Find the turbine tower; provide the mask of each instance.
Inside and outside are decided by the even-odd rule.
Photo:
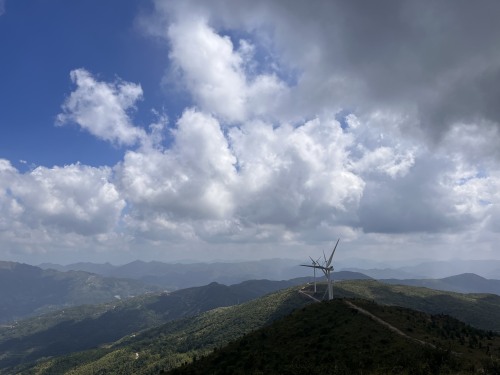
[[[333,300],[333,282],[331,274],[334,269],[332,264],[333,256],[339,243],[340,239],[338,239],[332,252],[330,256],[327,261],[325,253],[323,252],[325,262],[323,266],[319,264],[319,260],[315,261],[311,259],[314,263],[311,265],[302,265],[300,266],[310,267],[314,269],[314,278],[315,276],[315,271],[317,268],[322,270],[325,275],[327,279],[328,300]],[[315,281],[315,293],[316,291],[316,278]]]
[[[311,256],[310,258],[312,262],[313,269],[314,281],[314,293],[318,292],[317,291],[316,276],[316,268],[318,268],[317,266],[321,265],[320,264],[319,262],[320,258],[319,258],[316,260],[314,260]]]
[[[341,239],[338,239],[336,244],[328,260],[329,261],[326,261],[326,257],[324,254],[325,261],[325,265],[321,268],[325,275],[327,279],[328,287],[328,296],[329,296],[328,300],[332,300],[333,298],[333,281],[331,277],[331,273],[333,270],[333,265],[331,265],[333,257],[334,254],[340,240]]]

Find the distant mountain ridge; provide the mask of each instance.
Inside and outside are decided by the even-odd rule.
[[[284,280],[312,275],[310,269],[301,266],[299,261],[287,259],[268,259],[268,260],[227,263],[222,262],[210,263],[165,263],[156,261],[146,262],[138,260],[119,266],[114,266],[110,264],[77,263],[64,266],[46,263],[39,266],[45,269],[56,269],[61,271],[78,270],[93,272],[106,277],[130,278],[138,280],[170,290],[205,285],[211,282],[216,282],[228,285],[234,284],[253,279]]]
[[[395,284],[417,286],[431,288],[431,289],[449,291],[463,293],[490,293],[500,295],[500,280],[491,279],[487,279],[472,273],[463,273],[465,274],[456,275],[440,279],[380,279],[379,281],[391,284]]]
[[[147,262],[138,260],[118,266],[107,263],[101,264],[85,262],[70,264],[65,266],[49,263],[39,264],[40,268],[64,271],[74,270],[94,273],[107,277],[130,278],[138,280],[170,290],[205,285],[213,281],[229,285],[252,279],[287,280],[293,278],[311,276],[311,270],[300,266],[301,261],[290,259],[265,259],[257,261],[225,262],[220,261],[211,263],[167,263],[156,261]],[[374,268],[344,267],[337,265],[335,275],[342,271],[356,272],[375,279],[410,279],[414,280],[427,279],[439,279],[466,273],[473,273],[487,279],[500,279],[500,260],[451,260],[449,261],[425,261],[412,266],[406,266],[391,268]],[[367,266],[371,262],[365,262]],[[465,292],[465,289],[459,290]]]
[[[54,270],[44,270],[38,267],[20,263],[0,261],[0,322],[6,322],[25,317],[70,306],[101,303],[160,290],[158,287],[147,285],[140,281],[104,277],[91,273],[80,271],[61,272]]]
[[[343,267],[338,269],[361,272],[375,279],[435,279],[444,278],[460,274],[469,273],[473,273],[488,279],[500,279],[500,260],[491,259],[489,260],[460,260],[438,261],[429,261],[421,262],[411,266],[377,268]]]
[[[489,260],[459,260],[441,261],[425,262],[412,266],[401,267],[400,269],[409,273],[417,274],[424,276],[421,278],[443,278],[459,274],[468,273],[474,273],[483,277],[493,279],[500,279],[500,260],[491,259]]]
[[[406,272],[399,269],[386,268],[380,269],[365,269],[349,267],[342,270],[353,272],[356,272],[364,274],[374,279],[418,279],[422,278],[421,275]]]
[[[76,263],[65,266],[53,263],[42,263],[37,266],[43,269],[52,269],[63,272],[72,271],[81,271],[103,275],[107,275],[111,273],[117,267],[109,263],[103,263],[81,262]]]

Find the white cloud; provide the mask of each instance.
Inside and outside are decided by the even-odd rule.
[[[157,149],[144,148],[137,151],[127,151],[123,162],[117,169],[117,177],[127,198],[134,206],[143,210],[158,210],[175,218],[223,218],[231,214],[233,207],[233,197],[230,190],[235,176],[234,157],[229,150],[227,142],[217,121],[213,117],[188,109],[178,122],[178,126],[174,133],[175,139],[174,145],[165,151]]]
[[[120,196],[118,191],[110,180],[112,171],[108,168],[94,168],[77,164],[51,168],[39,167],[27,173],[20,173],[7,162],[2,159],[0,172],[3,181],[9,181],[0,186],[0,207],[3,219],[0,226],[3,233],[10,232],[9,235],[19,235],[19,240],[22,241],[22,234],[31,231],[45,233],[45,236],[58,238],[67,235],[93,236],[113,232],[118,224],[125,202]]]
[[[182,74],[188,88],[202,108],[212,111],[222,115],[231,121],[240,120],[246,116],[245,99],[245,78],[242,73],[241,65],[242,61],[240,56],[234,52],[231,40],[227,37],[222,37],[217,34],[206,24],[204,19],[196,18],[170,25],[168,32],[169,37],[172,42],[172,50],[169,55]]]
[[[203,110],[221,117],[228,122],[241,122],[253,115],[270,115],[280,104],[280,98],[286,95],[286,86],[273,74],[261,74],[251,78],[247,77],[245,70],[245,65],[252,56],[252,46],[248,41],[240,40],[240,49],[235,49],[231,40],[228,36],[222,36],[218,34],[207,24],[207,20],[201,16],[188,16],[169,25],[167,34],[172,46],[170,57],[178,73],[175,77],[184,81],[186,87],[193,97],[195,101]]]
[[[165,238],[174,238],[176,229],[181,238],[202,238],[206,241],[274,241],[295,237],[294,231],[309,230],[323,222],[327,225],[336,225],[352,217],[351,210],[356,208],[364,187],[364,181],[350,171],[347,149],[352,145],[352,136],[343,132],[336,120],[316,119],[295,128],[288,125],[277,127],[261,122],[252,122],[240,128],[233,127],[226,138],[217,120],[212,116],[188,109],[178,122],[173,144],[169,149],[147,148],[127,152],[123,161],[116,169],[117,184],[132,207],[125,220],[142,236],[157,238],[162,229]]]
[[[244,202],[241,208],[241,215],[255,223],[283,224],[291,226],[314,225],[323,220],[329,221],[334,220],[336,215],[354,207],[362,194],[364,184],[362,180],[350,171],[347,162],[347,148],[351,146],[352,138],[341,131],[339,123],[326,119],[315,119],[295,128],[286,124],[276,128],[269,124],[253,123],[241,129],[233,129],[230,134],[232,145],[239,162],[241,179],[240,200]]]
[[[135,109],[135,103],[142,98],[142,89],[140,85],[122,81],[112,83],[98,82],[86,69],[76,69],[71,72],[70,76],[76,88],[65,101],[62,107],[63,111],[57,118],[59,124],[75,123],[98,138],[121,145],[132,145],[146,138],[144,130],[134,126],[129,117],[129,112]]]
[[[0,16],[1,16],[6,13],[6,0],[0,0]]]
[[[404,152],[397,153],[397,150],[386,146],[382,146],[370,151],[366,151],[361,159],[353,163],[354,170],[355,170],[359,173],[369,173],[373,171],[386,174],[393,178],[404,176],[415,161],[414,156],[411,150],[407,150]]]

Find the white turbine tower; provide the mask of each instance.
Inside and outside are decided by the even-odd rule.
[[[319,258],[317,262],[311,258],[314,264],[310,265],[302,265],[300,266],[310,267],[314,269],[314,278],[315,276],[315,271],[317,268],[322,270],[325,275],[327,279],[328,300],[333,300],[333,281],[331,277],[331,272],[334,270],[332,264],[333,256],[339,243],[340,239],[338,239],[334,248],[328,260],[327,261],[326,256],[323,252],[325,262],[324,266],[319,264]],[[316,291],[316,281],[315,283],[315,293]]]
[[[325,260],[325,265],[321,268],[325,275],[327,279],[328,287],[328,296],[329,296],[328,300],[332,300],[333,298],[333,281],[331,278],[331,273],[334,269],[333,270],[333,265],[331,265],[334,253],[340,240],[339,238],[327,262],[326,260],[326,256],[324,256]]]
[[[316,276],[316,268],[319,268],[316,266],[320,266],[319,259],[321,258],[319,258],[316,260],[314,260],[311,256],[310,258],[312,262],[313,269],[314,281],[314,293],[318,292],[317,291]]]

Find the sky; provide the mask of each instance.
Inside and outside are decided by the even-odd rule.
[[[310,2],[294,0],[197,0],[175,1],[153,0],[0,0],[0,259],[31,263],[92,261],[122,264],[135,259],[169,261],[187,259],[204,261],[273,258],[307,259],[331,248],[338,237],[341,241],[335,257],[342,260],[364,259],[390,263],[428,259],[500,259],[500,43],[499,2],[389,0],[380,2],[325,0]]]

